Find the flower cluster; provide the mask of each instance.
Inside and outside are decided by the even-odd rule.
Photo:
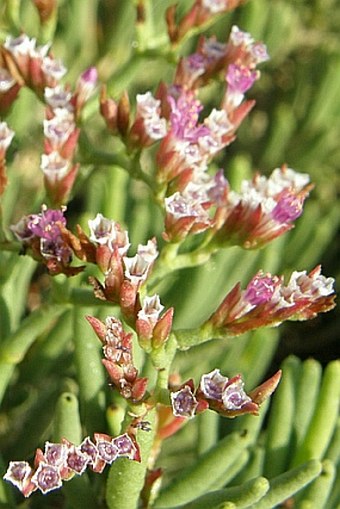
[[[273,276],[269,273],[258,272],[249,283],[245,290],[241,290],[239,283],[229,292],[223,301],[206,323],[215,330],[223,331],[227,334],[237,335],[256,328],[266,326],[275,326],[286,320],[305,320],[313,318],[319,313],[329,311],[335,306],[334,279],[330,277],[326,277],[321,274],[321,267],[318,266],[310,272],[302,271],[294,271],[285,286],[283,277]]]
[[[109,375],[110,379],[113,384],[124,398],[134,403],[139,402],[144,398],[146,391],[148,380],[147,378],[138,378],[138,371],[133,362],[132,343],[132,334],[124,331],[121,321],[113,317],[106,317],[105,324],[96,318],[88,315],[87,319],[103,345],[103,350],[104,358],[102,361]]]
[[[226,185],[225,201],[218,209],[215,216],[214,232],[215,231],[214,241],[221,245],[225,243],[229,245],[239,245],[247,249],[260,247],[291,229],[295,220],[301,215],[304,201],[312,187],[309,183],[309,175],[296,172],[289,168],[284,167],[275,169],[268,178],[256,174],[252,180],[242,182],[240,193],[228,190],[230,186]]]
[[[76,124],[83,106],[94,90],[97,80],[97,72],[95,68],[89,68],[78,79],[74,94],[66,87],[59,84],[53,87],[45,87],[44,96],[47,106],[44,124],[45,146],[45,152],[41,158],[41,167],[44,177],[45,187],[52,201],[57,205],[67,201],[78,171],[79,165],[72,163],[80,131]]]
[[[59,205],[67,201],[77,174],[78,166],[72,163],[79,135],[79,129],[76,125],[84,105],[95,89],[97,78],[97,70],[92,67],[85,71],[78,80],[73,94],[69,87],[61,85],[60,81],[67,71],[62,62],[54,58],[49,52],[49,45],[37,46],[35,39],[23,34],[16,38],[8,37],[1,49],[4,68],[0,62],[0,113],[6,112],[15,98],[20,87],[28,86],[47,104],[46,117],[44,122],[45,152],[41,158],[41,168],[47,193],[54,204]]]
[[[12,231],[23,244],[24,248],[30,250],[34,258],[44,263],[51,274],[57,274],[61,272],[70,275],[76,274],[82,268],[70,267],[70,263],[72,259],[72,251],[62,234],[62,229],[66,224],[66,219],[64,215],[66,208],[59,210],[48,209],[44,204],[39,214],[32,214],[22,217],[19,222],[11,227]]]
[[[78,447],[64,438],[61,443],[46,442],[44,450],[37,449],[34,460],[34,469],[27,461],[11,461],[4,478],[18,488],[25,497],[29,497],[33,491],[39,490],[44,494],[61,487],[63,481],[68,481],[76,475],[82,475],[88,467],[95,472],[101,473],[107,464],[111,464],[120,457],[126,458],[140,462],[140,453],[138,445],[133,435],[126,433],[113,438],[108,435],[100,433],[94,433],[94,442],[87,436]]]
[[[248,394],[244,390],[244,382],[240,374],[229,379],[221,374],[218,369],[214,369],[212,372],[202,375],[198,387],[195,391],[193,380],[189,380],[176,391],[171,392],[171,398],[173,413],[175,417],[181,417],[192,418],[197,414],[209,408],[224,416],[233,417],[249,413],[257,415],[260,404],[274,392],[281,378],[281,371],[279,371],[269,379]]]
[[[16,97],[19,90],[24,85],[29,87],[42,99],[44,95],[44,91],[46,87],[55,87],[59,81],[66,73],[66,69],[60,61],[54,58],[49,52],[49,45],[38,46],[34,38],[29,38],[26,34],[22,34],[18,37],[14,38],[10,36],[6,38],[1,50],[0,72],[2,77],[2,85],[0,92],[3,109],[1,113],[6,112]]]

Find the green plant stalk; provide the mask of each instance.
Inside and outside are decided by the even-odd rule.
[[[273,398],[272,409],[270,416],[267,433],[266,446],[266,453],[264,473],[266,476],[271,478],[285,471],[288,465],[289,457],[289,446],[291,439],[291,435],[295,409],[295,394],[297,377],[300,367],[300,362],[298,358],[294,357],[288,357],[282,365],[283,376],[279,386]]]
[[[119,167],[111,167],[107,173],[105,187],[105,192],[103,208],[104,217],[112,218],[116,221],[123,222],[126,202],[126,192],[129,176]]]
[[[325,370],[319,395],[315,408],[316,408],[304,439],[299,449],[297,450],[293,460],[293,465],[299,464],[313,458],[322,458],[327,448],[335,429],[336,424],[338,417],[338,412],[340,396],[340,361],[333,361],[328,364]]]
[[[93,314],[93,309],[74,306],[73,311],[73,339],[75,351],[74,353],[77,372],[77,377],[80,393],[80,403],[82,419],[85,424],[88,434],[105,429],[105,400],[103,391],[105,383],[104,369],[101,362],[100,343],[91,330],[85,316]]]
[[[307,509],[308,507],[322,509],[327,509],[327,502],[332,489],[333,484],[336,474],[336,468],[333,462],[327,459],[322,462],[322,469],[321,474],[302,492],[301,499],[296,505],[296,509]]]
[[[213,339],[227,339],[227,335],[219,333],[213,330],[209,323],[205,326],[189,329],[182,329],[176,330],[172,333],[174,334],[180,350],[186,350],[192,347]]]
[[[60,443],[62,438],[65,438],[76,445],[79,445],[82,439],[82,428],[80,418],[78,401],[75,395],[71,393],[63,393],[59,398],[56,408],[54,422],[54,438],[55,442]],[[85,473],[80,477],[76,476],[71,480],[64,484],[64,490],[69,503],[73,509],[82,509],[85,507],[89,509],[95,509],[98,507],[87,475]]]
[[[270,488],[267,494],[263,498],[252,507],[252,509],[272,509],[292,496],[319,476],[322,470],[322,464],[317,460],[312,460],[308,462],[284,473],[274,478],[270,482]]]
[[[0,402],[2,398],[15,368],[23,359],[27,351],[38,336],[51,326],[64,310],[64,307],[56,305],[45,305],[32,313],[23,321],[19,329],[14,333],[7,337],[0,347]]]
[[[193,464],[172,481],[170,485],[163,489],[160,493],[154,506],[158,509],[171,507],[175,504],[184,504],[193,500],[197,497],[205,493],[213,484],[215,479],[222,476],[238,458],[249,444],[248,436],[241,433],[236,432],[227,436],[219,442],[211,449],[203,455]]]
[[[152,430],[148,431],[138,430],[136,438],[140,448],[141,456],[141,463],[125,458],[120,458],[111,465],[107,481],[106,490],[106,502],[109,509],[137,509],[140,498],[140,493],[144,485],[147,468],[153,466],[148,464],[151,453],[155,432],[155,410],[151,410],[145,418],[150,424]]]
[[[110,434],[115,436],[121,434],[122,430],[122,424],[124,419],[126,408],[122,406],[112,404],[112,405],[107,408],[106,415],[108,425]]]

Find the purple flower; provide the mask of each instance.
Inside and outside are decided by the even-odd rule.
[[[57,60],[49,56],[45,56],[42,61],[41,68],[41,69],[45,74],[46,75],[53,78],[58,81],[66,74],[67,70],[66,68],[60,60]]]
[[[97,463],[98,457],[98,450],[96,446],[91,440],[89,437],[86,437],[80,445],[79,447],[81,452],[87,455],[89,459],[89,463],[93,466]]]
[[[46,442],[45,446],[44,457],[47,463],[50,465],[59,467],[64,465],[67,455],[67,446],[63,444]]]
[[[199,115],[203,107],[199,100],[195,98],[194,94],[191,92],[182,92],[176,101],[174,97],[168,95],[168,100],[171,107],[170,121],[172,133],[176,138],[192,142],[197,142],[200,137],[209,133],[209,129],[203,125],[197,125],[198,121]]]
[[[87,221],[90,229],[90,240],[95,243],[101,245],[107,245],[112,251],[114,247],[117,247],[120,255],[124,255],[128,250],[130,245],[127,231],[123,231],[118,223],[105,217],[99,212],[94,219]]]
[[[60,239],[60,226],[56,223],[60,223],[66,226],[66,219],[63,214],[65,209],[57,210],[47,209],[44,205],[41,213],[30,216],[30,220],[28,221],[27,228],[37,237],[48,240],[53,242]]]
[[[22,490],[28,480],[28,479],[32,472],[32,468],[27,462],[23,461],[10,461],[7,471],[3,478],[10,482],[14,485],[20,490]]]
[[[222,392],[228,381],[228,378],[222,375],[221,374],[219,369],[216,369],[211,372],[207,374],[201,376],[200,388],[204,395],[209,399],[220,401],[222,398]]]
[[[38,467],[36,471],[32,477],[32,483],[38,487],[43,494],[45,494],[62,486],[62,480],[61,475],[58,468],[54,466],[41,462]]]
[[[252,87],[253,84],[258,77],[258,72],[251,69],[247,67],[234,64],[230,64],[227,71],[226,79],[228,84],[230,88],[230,91],[243,94]]]
[[[190,387],[186,385],[183,388],[176,392],[171,392],[171,403],[172,401],[173,414],[178,417],[186,417],[190,418],[194,417],[195,413],[198,403]]]
[[[206,58],[202,55],[198,53],[195,53],[183,59],[183,63],[185,71],[187,75],[187,80],[190,80],[190,82],[194,82],[197,78],[205,73],[206,67]]]
[[[72,95],[70,91],[66,90],[63,86],[58,85],[52,88],[48,87],[45,88],[45,99],[48,105],[53,109],[60,108],[64,108],[72,112],[73,108],[71,101]]]
[[[136,455],[137,451],[137,449],[129,435],[126,433],[117,437],[112,440],[112,444],[118,449],[118,455],[121,457],[126,457],[130,459],[134,459]]]
[[[115,460],[117,459],[119,451],[117,446],[113,443],[109,441],[103,440],[98,440],[96,444],[99,456],[102,459],[107,463],[110,464]]]
[[[276,221],[283,224],[284,223],[291,222],[298,218],[301,214],[303,209],[303,198],[300,197],[288,191],[284,191],[278,199],[277,203],[275,207],[272,211],[272,218]]]
[[[244,388],[244,383],[241,378],[237,378],[237,379],[229,384],[227,384],[223,391],[222,398],[223,403],[224,407],[228,410],[238,410],[242,408],[246,403],[250,403],[252,401],[250,397],[245,393]]]
[[[4,44],[4,48],[5,48],[16,57],[23,55],[33,55],[36,45],[36,41],[34,38],[30,39],[26,34],[22,34],[18,37],[14,39],[11,35],[7,37]]]
[[[245,293],[244,297],[251,305],[258,306],[267,302],[271,300],[279,281],[277,277],[274,277],[269,274],[264,275],[260,272],[252,278],[247,287]]]
[[[86,453],[81,451],[81,448],[79,447],[72,446],[69,450],[66,461],[67,467],[77,474],[77,475],[81,475],[85,470],[88,464],[91,460],[89,455]]]

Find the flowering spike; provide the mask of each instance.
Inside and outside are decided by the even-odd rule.
[[[281,375],[280,371],[260,386],[247,394],[244,390],[244,383],[240,374],[230,379],[222,375],[217,368],[210,373],[202,375],[199,386],[196,391],[192,383],[187,383],[182,385],[179,390],[171,393],[171,399],[173,414],[176,417],[181,417],[192,418],[196,414],[204,411],[209,408],[226,417],[233,417],[245,414],[252,414],[257,415],[259,410],[259,406],[273,393],[279,382]]]
[[[327,311],[333,308],[335,296],[333,286],[334,278],[327,278],[321,274],[321,267],[318,266],[308,274],[304,271],[300,272],[293,272],[287,285],[284,284],[283,277],[274,276],[260,272],[255,275],[243,291],[238,284],[227,296],[217,310],[209,319],[206,324],[217,330],[223,331],[227,334],[234,335],[240,334],[253,329],[266,326],[275,326],[286,320],[305,320],[315,317],[318,313]]]
[[[134,461],[140,461],[139,447],[133,436],[127,433],[114,437],[96,432],[94,442],[87,436],[80,445],[76,446],[64,438],[59,445],[46,442],[44,454],[39,448],[36,452],[33,469],[26,461],[11,461],[3,478],[10,482],[20,490],[25,497],[30,496],[32,492],[38,489],[44,494],[61,487],[63,481],[69,481],[75,475],[82,475],[88,466],[95,472],[102,472],[107,464],[111,464],[119,457],[124,457]]]
[[[218,208],[215,220],[215,241],[222,246],[224,242],[233,245],[239,245],[247,249],[251,249],[260,247],[291,229],[294,221],[302,212],[303,203],[311,188],[308,174],[300,174],[289,168],[283,167],[274,170],[269,178],[257,174],[252,181],[243,181],[240,194],[228,190],[224,203]]]

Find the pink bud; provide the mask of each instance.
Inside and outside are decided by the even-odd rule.
[[[170,334],[173,320],[174,308],[169,308],[158,321],[154,328],[152,336],[152,344],[153,348],[158,348],[162,346],[167,340]]]
[[[105,324],[102,321],[95,317],[89,315],[85,316],[85,317],[92,327],[97,336],[103,344],[105,344],[106,328]]]

